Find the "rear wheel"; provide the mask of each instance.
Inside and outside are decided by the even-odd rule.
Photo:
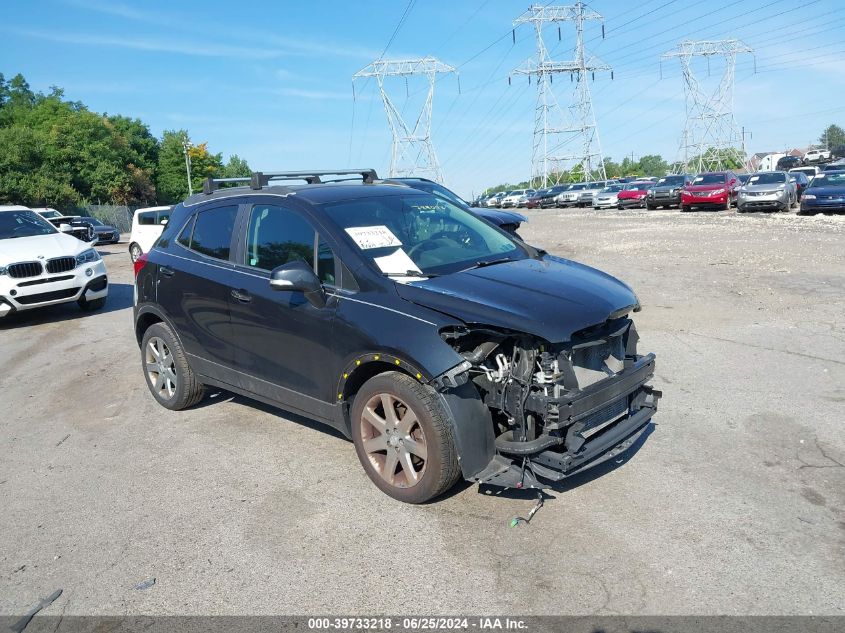
[[[129,249],[130,255],[132,262],[136,262],[140,258],[142,254],[142,248],[136,243],[131,244]]]
[[[407,503],[423,503],[441,494],[454,485],[460,474],[449,414],[443,407],[434,390],[401,373],[388,372],[371,378],[355,396],[351,413],[352,437],[358,457],[367,474],[376,486],[391,497]]]
[[[172,410],[181,410],[197,404],[204,396],[204,386],[198,382],[194,373],[188,363],[183,348],[170,327],[161,321],[149,327],[144,334],[141,348],[143,369],[148,388],[160,405]]]

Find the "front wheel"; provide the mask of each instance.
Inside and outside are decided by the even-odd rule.
[[[691,206],[689,205],[681,205],[681,211],[684,212],[690,212],[691,210]]]
[[[450,417],[433,389],[420,383],[409,376],[398,372],[386,372],[369,380],[355,396],[351,412],[351,432],[357,455],[368,476],[379,489],[397,500],[409,503],[423,503],[441,494],[453,486],[460,474]]]

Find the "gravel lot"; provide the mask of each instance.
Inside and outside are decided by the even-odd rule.
[[[845,614],[845,217],[655,211],[532,210],[523,236],[548,250],[601,268],[631,283],[645,307],[637,318],[642,350],[657,352],[656,386],[665,392],[651,433],[622,460],[579,477],[554,492],[529,526],[508,527],[510,518],[528,513],[534,498],[524,493],[486,495],[475,486],[462,485],[441,501],[422,507],[403,506],[380,493],[367,479],[349,442],[313,423],[222,392],[189,412],[173,413],[158,406],[145,388],[132,329],[132,272],[125,244],[102,248],[113,284],[106,310],[88,316],[70,305],[0,321],[0,614],[19,613],[60,587],[65,593],[42,614],[433,614]],[[152,577],[155,585],[141,591],[135,586]]]

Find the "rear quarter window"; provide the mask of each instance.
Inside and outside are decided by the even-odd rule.
[[[138,225],[145,226],[155,225],[157,213],[153,211],[154,212],[143,212],[138,214]]]
[[[228,260],[234,227],[238,209],[238,206],[227,206],[200,211],[196,216],[190,238],[190,249],[203,255],[217,259]],[[187,236],[183,232],[178,241],[184,245],[183,238]]]

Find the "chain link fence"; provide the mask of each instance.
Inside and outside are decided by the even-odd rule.
[[[131,229],[132,215],[134,210],[128,206],[120,205],[102,205],[92,204],[79,207],[77,213],[81,215],[93,217],[104,223],[115,227],[122,233],[128,233]]]

